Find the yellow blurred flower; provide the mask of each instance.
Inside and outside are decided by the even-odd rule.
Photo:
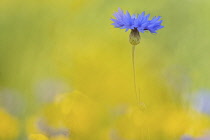
[[[70,139],[64,136],[58,136],[50,138],[50,140],[70,140]]]
[[[72,133],[80,135],[89,134],[93,133],[94,130],[97,126],[99,122],[100,116],[100,112],[98,108],[97,107],[98,105],[93,101],[89,98],[83,94],[77,91],[73,91],[75,92],[65,94],[62,98],[58,97],[57,96],[58,101],[55,103],[59,106],[59,110],[61,110],[61,114],[59,115],[63,116],[63,120],[66,125],[70,130]]]
[[[174,111],[168,112],[168,114],[164,121],[164,123],[162,124],[164,127],[164,133],[170,137],[179,137],[186,133],[191,123],[191,121],[190,116],[187,114],[188,113],[181,110],[176,110],[178,111]]]
[[[41,134],[32,134],[29,136],[29,140],[49,140],[45,135]]]
[[[5,111],[5,110],[0,108],[0,121],[1,119],[0,126],[0,139],[4,140],[15,139],[18,137],[19,133],[19,125],[17,119],[12,116]]]
[[[92,99],[78,91],[73,91],[75,92],[62,94],[57,95],[54,102],[49,104],[44,107],[40,111],[39,115],[29,120],[27,126],[28,133],[42,133],[51,136],[50,139],[56,140],[59,139],[67,139],[73,137],[73,139],[79,139],[90,136],[97,135],[99,135],[94,131],[101,127],[100,123],[103,123],[102,119],[103,119],[102,113],[103,111],[98,108],[99,104],[93,101]]]
[[[115,135],[120,138],[125,139],[148,139],[154,136],[162,131],[162,126],[159,125],[159,123],[163,117],[162,116],[164,112],[160,111],[161,110],[148,111],[147,109],[143,111],[137,107],[135,106],[129,106],[126,110],[126,112],[117,119],[113,127],[115,131]]]
[[[200,137],[204,135],[204,134],[210,130],[210,120],[208,116],[200,114],[195,113],[197,112],[192,112],[191,117],[191,122],[189,126],[188,130],[186,134],[188,134],[195,137]]]

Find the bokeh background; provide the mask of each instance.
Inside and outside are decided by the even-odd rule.
[[[209,60],[210,28],[209,23],[210,1],[204,0],[109,0],[0,0],[0,140],[170,140],[193,140],[201,138],[209,139],[210,121],[210,64]],[[132,13],[139,13],[145,11],[153,16],[162,16],[164,28],[158,31],[159,34],[141,33],[141,42],[136,49],[136,68],[138,85],[140,89],[141,105],[137,105],[134,89],[131,56],[131,46],[128,40],[129,32],[125,32],[110,25],[112,15],[119,7]]]

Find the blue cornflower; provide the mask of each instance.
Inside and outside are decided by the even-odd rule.
[[[146,15],[145,16],[145,12],[140,13],[142,14],[137,14],[129,15],[131,14],[127,11],[125,14],[124,11],[119,8],[118,11],[113,14],[115,18],[116,19],[112,18],[110,19],[113,21],[112,26],[113,24],[115,28],[126,29],[127,32],[130,28],[131,29],[130,38],[130,40],[129,40],[132,45],[136,45],[140,43],[140,36],[139,32],[144,33],[144,31],[148,30],[149,31],[152,33],[157,33],[156,31],[164,27],[164,26],[160,25],[162,24],[162,20],[159,19],[161,18],[160,16],[156,17],[153,17],[152,20],[149,20],[150,14]]]
[[[150,14],[146,15],[145,16],[145,12],[143,12],[140,14],[133,14],[132,17],[128,11],[125,14],[119,7],[118,11],[113,14],[116,19],[111,18],[111,19],[114,23],[111,24],[115,26],[115,28],[126,29],[127,32],[129,29],[133,29],[135,28],[140,32],[144,33],[145,30],[149,30],[152,33],[156,33],[156,31],[164,27],[164,26],[161,25],[162,21],[162,20],[159,19],[162,17],[158,16],[159,17],[153,17],[152,20],[149,20]]]

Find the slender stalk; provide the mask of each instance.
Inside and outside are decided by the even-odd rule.
[[[136,74],[135,61],[135,47],[137,46],[133,45],[132,48],[132,59],[133,71],[134,85],[135,92],[138,105],[140,104],[140,94],[137,90],[137,85],[136,78]]]

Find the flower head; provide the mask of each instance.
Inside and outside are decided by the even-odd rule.
[[[111,19],[114,23],[111,24],[115,26],[115,28],[126,29],[127,32],[129,29],[134,30],[132,29],[136,29],[140,32],[144,33],[145,30],[147,30],[151,32],[152,33],[157,33],[156,31],[164,27],[164,26],[161,25],[162,21],[162,20],[159,19],[161,18],[160,16],[156,17],[153,17],[152,20],[149,20],[150,14],[146,15],[145,16],[145,12],[143,12],[140,14],[133,14],[132,17],[128,11],[125,14],[119,7],[118,11],[113,14],[115,18],[116,19],[111,18]]]

